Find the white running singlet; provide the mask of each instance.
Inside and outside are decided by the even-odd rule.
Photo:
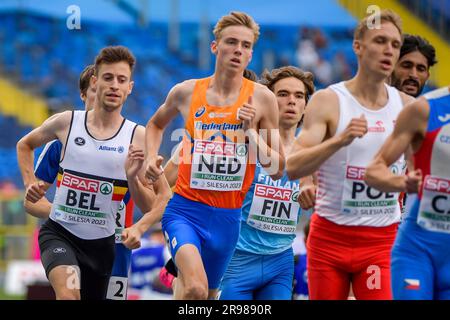
[[[113,137],[103,140],[97,140],[89,132],[86,125],[87,112],[83,111],[74,111],[63,157],[61,161],[57,181],[57,189],[49,218],[61,225],[77,237],[88,240],[103,238],[114,235],[116,226],[116,216],[123,198],[128,188],[124,166],[130,144],[137,126],[134,122],[125,119],[118,131]]]
[[[329,86],[339,97],[339,119],[336,132],[336,136],[344,131],[352,118],[359,118],[363,113],[368,123],[368,132],[364,137],[355,139],[351,144],[339,150],[323,163],[318,172],[318,180],[317,197],[315,210],[321,216],[339,225],[360,226],[374,226],[378,227],[392,225],[400,220],[399,193],[385,193],[367,186],[363,179],[365,170],[388,136],[392,133],[396,119],[403,107],[401,97],[396,88],[385,85],[388,95],[388,102],[384,107],[378,110],[371,110],[361,105],[350,93],[343,82]],[[406,170],[406,163],[403,156],[390,167],[393,172],[400,174]]]

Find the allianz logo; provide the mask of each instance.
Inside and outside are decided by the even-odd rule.
[[[104,151],[115,151],[113,152],[117,151],[119,153],[123,153],[124,151],[124,147],[122,146],[117,147],[103,146],[99,146],[99,149],[97,150]]]

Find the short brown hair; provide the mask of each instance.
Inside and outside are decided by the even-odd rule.
[[[225,16],[222,16],[215,26],[213,32],[216,40],[220,40],[222,31],[227,27],[232,26],[244,26],[252,30],[254,35],[254,44],[257,41],[260,33],[259,29],[259,25],[255,22],[253,18],[246,13],[233,11],[229,14]]]
[[[98,73],[99,67],[102,63],[109,64],[115,63],[123,61],[129,64],[129,66],[132,73],[133,71],[136,60],[134,56],[128,48],[123,46],[109,46],[104,48],[103,48],[97,56],[95,60],[95,75],[99,74]]]
[[[296,67],[292,66],[286,66],[274,69],[270,72],[266,70],[263,74],[261,80],[261,84],[265,85],[273,92],[275,83],[285,78],[293,77],[298,79],[303,82],[306,90],[305,97],[306,103],[309,98],[314,92],[314,77],[312,73],[304,71]]]
[[[95,66],[93,65],[89,65],[81,72],[79,80],[79,86],[80,94],[84,96],[86,96],[90,84],[90,80],[94,74],[95,70]]]
[[[402,21],[399,15],[393,11],[389,9],[384,9],[379,12],[380,23],[389,22],[393,24],[398,30],[401,36],[402,34]],[[373,18],[373,15],[369,15],[362,19],[358,24],[354,31],[354,40],[359,40],[363,38],[365,33],[368,29],[369,18]]]

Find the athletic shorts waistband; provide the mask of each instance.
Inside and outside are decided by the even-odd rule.
[[[356,226],[340,225],[320,216],[316,213],[314,213],[311,218],[311,229],[320,234],[321,237],[331,237],[337,239],[347,239],[352,241],[352,243],[360,242],[362,244],[379,240],[383,241],[386,239],[392,239],[396,237],[398,226],[398,222],[388,226],[377,227],[373,226]]]
[[[237,215],[241,215],[242,208],[219,208],[210,206],[201,202],[195,201],[187,198],[179,194],[174,193],[172,198],[169,203],[170,206],[190,207],[198,210],[202,210],[202,213],[207,214],[212,214]]]

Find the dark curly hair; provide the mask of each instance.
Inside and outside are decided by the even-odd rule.
[[[422,55],[426,57],[429,69],[432,66],[437,63],[436,56],[435,48],[425,39],[419,36],[415,35],[405,34],[403,43],[400,52],[400,59],[405,55],[415,51],[419,51]]]

